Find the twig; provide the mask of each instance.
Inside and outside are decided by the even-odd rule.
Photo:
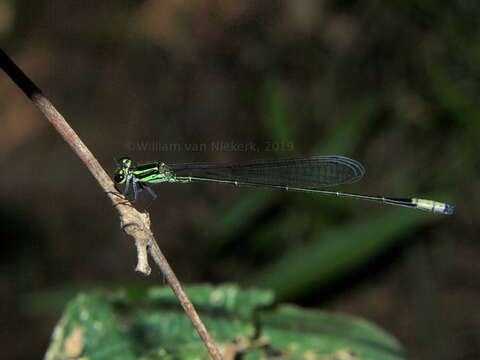
[[[0,48],[0,66],[20,89],[24,92],[56,129],[73,150],[84,163],[110,199],[119,213],[121,226],[126,233],[134,238],[137,254],[137,260],[136,271],[147,276],[152,272],[148,262],[148,252],[164,275],[167,282],[176,295],[204,343],[212,359],[222,359],[217,347],[197,313],[159,247],[150,228],[150,222],[148,214],[137,211],[123,196],[119,196],[111,179],[87,147],[52,104],[42,93],[40,89],[28,78],[6,54]]]

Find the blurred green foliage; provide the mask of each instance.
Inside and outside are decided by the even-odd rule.
[[[361,183],[340,189],[354,192],[431,198],[454,203],[458,212],[449,218],[344,199],[206,185],[159,186],[159,201],[141,200],[136,206],[148,209],[159,242],[180,278],[187,283],[230,281],[274,288],[280,298],[301,304],[347,310],[375,320],[397,335],[416,359],[480,358],[478,323],[472,316],[472,305],[480,301],[476,284],[480,201],[480,173],[478,158],[479,123],[480,3],[473,1],[287,1],[252,2],[244,1],[201,2],[193,1],[92,2],[7,0],[0,4],[0,32],[6,52],[32,77],[64,115],[107,169],[115,167],[113,157],[128,156],[141,162],[229,161],[308,155],[342,154],[356,159],[366,166],[367,175]],[[141,281],[133,272],[133,246],[122,238],[115,213],[87,171],[14,86],[2,79],[0,148],[2,225],[5,241],[0,245],[5,330],[3,334],[4,357],[40,357],[55,318],[46,306],[58,309],[72,291],[90,284],[108,287],[158,284],[158,277]],[[213,150],[211,142],[256,143],[256,151]],[[17,341],[20,334],[33,340],[28,350]],[[184,145],[207,145],[204,151],[189,151]],[[180,145],[169,151],[158,150],[165,144]]]

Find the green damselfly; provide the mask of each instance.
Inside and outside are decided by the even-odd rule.
[[[234,164],[197,163],[177,164],[167,164],[160,162],[138,165],[134,165],[131,159],[126,157],[122,158],[117,162],[119,166],[114,175],[115,184],[124,185],[123,194],[126,195],[130,186],[133,188],[134,200],[138,199],[138,193],[143,190],[148,191],[153,198],[157,197],[150,185],[162,183],[175,183],[208,182],[230,184],[241,186],[252,186],[322,194],[327,195],[353,198],[418,209],[435,213],[448,215],[454,213],[454,207],[445,203],[430,200],[415,198],[398,198],[386,196],[367,195],[345,192],[322,190],[326,187],[349,184],[360,180],[365,173],[364,167],[358,162],[346,157],[335,155],[331,156],[315,156],[304,158],[247,161]]]

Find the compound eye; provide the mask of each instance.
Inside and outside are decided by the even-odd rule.
[[[114,179],[115,183],[120,184],[122,184],[125,180],[125,175],[121,173],[118,173],[114,175]]]

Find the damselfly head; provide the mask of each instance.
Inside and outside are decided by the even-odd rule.
[[[119,166],[123,168],[123,169],[127,169],[131,167],[132,163],[132,160],[130,158],[126,157],[123,157],[118,160]]]

